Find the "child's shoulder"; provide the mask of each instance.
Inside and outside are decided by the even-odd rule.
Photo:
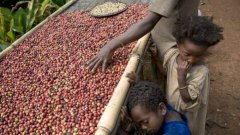
[[[164,127],[162,133],[162,135],[189,135],[191,134],[188,126],[185,122],[179,121],[175,121],[167,123],[164,125]]]
[[[192,67],[192,72],[196,73],[200,73],[203,74],[201,73],[208,74],[209,73],[209,69],[208,68],[204,62],[198,62],[200,63],[196,64]]]
[[[201,79],[208,78],[209,72],[209,70],[207,66],[203,63],[201,63],[194,65],[189,71],[187,77],[187,78],[191,80],[192,79],[197,78]]]
[[[163,58],[163,65],[165,66],[169,64],[174,63],[175,59],[176,60],[178,53],[179,55],[179,50],[175,47],[170,48],[164,55]]]

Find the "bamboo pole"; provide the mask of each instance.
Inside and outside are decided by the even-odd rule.
[[[145,36],[138,40],[138,41],[135,47],[132,52],[132,54],[130,58],[126,68],[118,84],[115,89],[111,98],[102,115],[97,127],[97,129],[95,133],[95,135],[110,135],[112,132],[114,128],[117,123],[118,117],[122,106],[124,102],[127,95],[128,90],[130,86],[130,85],[126,77],[126,74],[131,72],[135,72],[137,69],[140,59],[143,54],[150,35],[149,33],[145,35]]]
[[[1,52],[0,53],[0,59],[5,56],[5,55],[11,51],[20,43],[26,38],[33,33],[39,28],[42,26],[48,21],[54,17],[60,14],[61,13],[70,6],[78,0],[71,0],[68,2],[56,11],[49,16],[44,20],[33,28],[18,39],[14,42],[7,48]]]

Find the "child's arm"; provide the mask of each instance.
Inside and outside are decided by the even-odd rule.
[[[188,102],[192,101],[192,100],[188,91],[188,88],[186,80],[187,71],[191,66],[188,62],[184,61],[182,63],[181,61],[178,65],[177,69],[178,75],[178,79],[177,77],[178,81],[180,94],[184,102]]]
[[[196,105],[201,97],[204,102],[207,98],[207,96],[203,93],[205,93],[204,91],[208,89],[209,81],[208,72],[209,74],[208,68],[202,65],[200,66],[191,67],[191,65],[187,63],[179,63],[177,70],[178,74],[178,79],[180,95],[181,95],[182,99],[185,103],[187,103],[191,102]],[[192,70],[191,74],[187,79],[187,70],[191,68],[195,68],[190,70]]]
[[[127,77],[130,84],[135,84],[138,80],[139,79],[136,73],[132,72],[128,73],[127,72],[126,77]]]

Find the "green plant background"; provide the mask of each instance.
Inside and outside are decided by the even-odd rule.
[[[10,8],[4,7],[0,7],[0,51],[4,50],[6,48],[17,39],[36,25],[42,21],[48,16],[67,2],[69,0],[20,0],[22,1],[18,1],[15,5]],[[6,3],[7,0],[5,0]]]

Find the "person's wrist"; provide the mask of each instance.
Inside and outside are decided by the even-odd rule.
[[[115,43],[110,43],[112,42],[108,43],[108,48],[110,51],[114,51],[118,48],[119,48],[120,45]]]
[[[186,84],[185,86],[181,86],[180,85],[179,90],[183,90],[187,88],[188,86]]]
[[[178,79],[185,79],[186,78],[186,74],[185,73],[181,73],[179,74],[178,75]]]
[[[115,50],[113,44],[111,42],[107,43],[104,47],[104,48],[101,49],[108,50],[109,52],[113,52]]]
[[[180,75],[182,76],[178,76],[178,81],[181,85],[182,84],[186,82],[186,76],[184,75]]]
[[[112,50],[115,50],[121,47],[124,47],[125,45],[125,41],[124,40],[120,38],[117,38],[113,40],[109,43],[112,44]]]

